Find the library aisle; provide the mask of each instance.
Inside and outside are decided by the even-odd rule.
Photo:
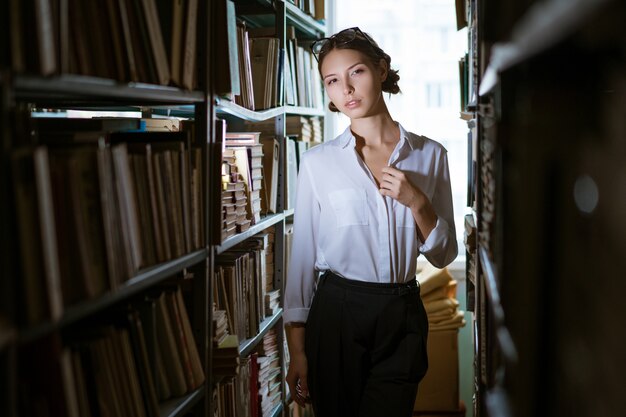
[[[329,124],[324,91],[309,44],[333,32],[333,0],[105,0],[6,0],[0,5],[0,92],[0,416],[291,417],[313,416],[292,401],[285,379],[289,358],[283,327],[283,298],[291,247],[297,174],[303,152],[322,143]],[[625,415],[623,396],[626,337],[622,329],[626,238],[626,33],[623,29],[626,6],[624,0],[454,0],[457,29],[467,27],[467,55],[459,57],[460,117],[467,122],[468,152],[467,215],[464,220],[466,269],[437,292],[454,316],[452,326],[437,333],[450,355],[439,362],[450,374],[430,392],[444,392],[446,408],[415,410],[419,416],[514,417],[588,417]]]

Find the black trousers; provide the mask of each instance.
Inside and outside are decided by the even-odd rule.
[[[425,374],[428,366],[426,348],[428,321],[420,296],[418,283],[392,284],[369,283],[345,279],[327,271],[320,279],[312,303],[306,325],[305,348],[308,365],[308,386],[316,417],[411,417],[419,382]]]

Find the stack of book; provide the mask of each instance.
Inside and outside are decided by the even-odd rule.
[[[459,390],[459,373],[458,328],[465,326],[464,312],[459,310],[459,304],[455,297],[456,293],[457,283],[446,268],[440,269],[428,264],[419,273],[417,277],[421,287],[421,295],[428,318],[429,328],[427,343],[428,370],[420,385],[414,408],[418,415],[426,415],[437,414],[458,416],[461,405]]]
[[[280,359],[278,354],[277,335],[275,327],[269,331],[263,338],[263,344],[259,348],[257,361],[258,365],[258,379],[259,389],[258,394],[260,398],[261,416],[266,417],[271,416],[272,412],[281,402],[281,370]]]
[[[229,335],[220,343],[219,343],[213,351],[212,370],[214,376],[222,377],[234,377],[238,375],[240,371],[240,359],[239,342],[236,335]]]
[[[223,152],[222,163],[222,232],[222,240],[247,230],[251,223],[247,213],[248,201],[246,190],[246,184],[244,178],[239,173],[236,161],[235,150],[226,148]]]
[[[316,116],[309,119],[312,127],[312,135],[308,141],[310,142],[319,143],[323,142],[323,131],[324,133],[322,119]],[[307,140],[303,138],[302,140]]]
[[[286,117],[286,128],[285,135],[295,137],[296,140],[306,142],[319,143],[323,142],[323,124],[320,118],[316,116],[308,117],[296,115],[291,115]],[[261,132],[263,137],[271,137],[275,135],[275,121],[272,119],[260,122],[254,122],[246,121],[245,126],[246,130]]]
[[[455,298],[457,285],[457,281],[453,279],[447,268],[440,269],[428,264],[417,275],[417,279],[420,283],[421,297],[428,316],[429,326],[430,331],[457,329],[465,325],[464,312],[459,310],[459,301]]]
[[[197,85],[197,35],[199,8],[198,0],[173,2],[152,0],[132,1],[84,2],[76,0],[67,0],[60,5],[55,0],[38,0],[36,4],[17,1],[11,3],[11,19],[7,20],[6,32],[11,35],[12,45],[10,57],[11,67],[15,73],[28,72],[46,76],[56,74],[77,74],[114,79],[125,82],[145,82],[164,85],[173,84],[190,90]]]
[[[206,380],[180,287],[178,287],[146,299],[127,311],[120,311],[115,324],[95,326],[87,325],[75,334],[66,336],[64,346],[58,334],[52,334],[35,343],[25,345],[19,360],[20,383],[29,389],[23,393],[29,396],[22,411],[28,415],[42,415],[36,410],[45,410],[51,415],[83,416],[94,415],[141,415],[153,417],[159,415],[159,402],[184,395],[200,387]]]
[[[27,322],[33,324],[47,318],[58,319],[65,307],[116,289],[143,268],[178,257],[202,247],[204,238],[202,231],[202,184],[197,180],[202,170],[201,150],[189,146],[189,131],[159,132],[145,131],[147,123],[139,119],[105,118],[101,119],[34,119],[35,131],[41,146],[16,148],[12,156],[16,207],[24,277],[23,290]]]
[[[260,132],[227,132],[224,141],[225,147],[223,151],[224,154],[234,155],[234,162],[237,167],[237,171],[245,184],[245,189],[247,200],[247,207],[248,217],[254,225],[261,221],[261,191],[263,187],[263,145],[259,142]]]
[[[265,316],[271,316],[275,314],[279,311],[280,307],[280,290],[274,290],[267,293],[265,297]]]
[[[252,238],[231,249],[218,255],[215,260],[216,305],[218,309],[227,311],[227,315],[230,330],[239,336],[240,341],[254,337],[258,333],[261,321],[265,318],[264,304],[265,294],[264,256],[256,241]]]
[[[217,28],[218,36],[227,40],[216,47],[216,54],[221,63],[216,74],[216,92],[244,107],[251,110],[261,110],[281,106],[283,94],[283,53],[274,27],[262,28],[248,28],[245,22],[237,20],[234,2],[229,0],[219,2],[216,12],[220,23]]]
[[[230,417],[238,415],[237,404],[237,400],[235,390],[235,382],[233,378],[222,380],[214,385],[213,398],[212,402],[215,406],[215,410],[214,417]]]
[[[227,313],[226,310],[218,310],[216,305],[214,302],[213,307],[212,315],[213,333],[213,345],[217,347],[223,342],[229,334]]]
[[[306,14],[311,16],[316,20],[321,21],[325,21],[325,0],[288,0],[293,4],[301,10]]]
[[[272,316],[277,313],[280,307],[280,289],[274,289],[274,252],[275,228],[271,228],[252,237],[247,247],[254,248],[259,251],[260,258],[261,262],[260,266],[261,270],[261,284],[263,293],[264,305],[264,311],[265,317]],[[252,247],[252,242],[257,242],[255,243]]]

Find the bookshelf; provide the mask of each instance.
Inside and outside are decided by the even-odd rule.
[[[231,248],[262,231],[281,222],[284,218],[284,214],[275,214],[273,215],[269,215],[264,217],[260,223],[253,226],[245,232],[240,233],[234,236],[230,237],[223,241],[221,245],[216,248],[216,253],[219,254]]]
[[[624,34],[618,17],[626,12],[623,1],[479,2],[479,47],[484,58],[479,66],[478,93],[474,155],[476,174],[474,218],[476,227],[475,286],[476,374],[474,416],[548,415],[553,416],[593,416],[598,409],[621,410],[622,398],[611,387],[626,369],[621,363],[624,336],[613,331],[623,310],[621,296],[625,285],[610,278],[619,275],[625,266],[623,256],[611,257],[625,248],[622,198],[617,197],[624,188],[624,139],[620,112],[625,102]],[[610,358],[611,366],[598,361],[599,357]],[[573,368],[581,370],[573,383]]]
[[[25,344],[52,332],[56,331],[104,310],[116,304],[123,302],[129,298],[147,290],[174,275],[181,272],[185,269],[201,263],[207,258],[207,251],[203,249],[166,263],[147,268],[141,271],[114,291],[107,292],[94,300],[86,300],[74,306],[66,308],[62,317],[58,321],[44,323],[28,328],[22,329],[17,343]]]
[[[260,329],[258,333],[255,337],[245,340],[241,342],[239,347],[241,356],[248,356],[251,352],[258,344],[266,333],[270,329],[276,325],[282,317],[282,309],[276,313],[272,316],[265,319],[261,324]]]
[[[122,84],[115,80],[81,75],[66,74],[58,76],[45,78],[28,75],[19,75],[15,77],[13,92],[17,99],[25,101],[32,100],[39,102],[51,101],[55,103],[65,100],[82,101],[89,103],[99,102],[99,100],[118,103],[138,102],[145,103],[160,103],[183,104],[202,103],[204,99],[201,91],[189,91],[174,87],[141,83],[132,83]]]
[[[316,20],[291,2],[282,0],[271,2],[264,0],[235,2],[232,27],[237,27],[239,40],[244,30],[251,46],[259,38],[269,37],[278,39],[277,43],[284,57],[283,66],[276,74],[285,88],[271,106],[263,105],[258,101],[246,102],[243,96],[247,81],[243,79],[246,74],[240,70],[238,80],[224,76],[230,71],[226,68],[216,79],[216,91],[227,92],[213,95],[214,117],[225,122],[226,132],[261,131],[261,139],[275,137],[278,147],[278,167],[276,212],[263,212],[259,220],[247,229],[217,242],[210,248],[213,260],[212,273],[225,274],[231,259],[241,260],[241,250],[266,233],[273,230],[273,291],[280,290],[280,306],[272,312],[258,318],[251,303],[246,317],[255,317],[249,324],[258,330],[247,336],[239,334],[237,353],[240,363],[247,363],[247,358],[265,354],[272,358],[273,353],[267,353],[267,345],[276,342],[278,353],[279,382],[280,402],[261,406],[264,416],[288,416],[290,402],[285,381],[286,367],[286,357],[282,315],[282,295],[284,291],[289,252],[287,232],[293,209],[289,204],[289,195],[294,193],[293,187],[296,171],[289,169],[297,162],[293,159],[296,149],[290,144],[294,135],[293,120],[299,118],[312,118],[323,119],[325,113],[323,105],[314,105],[312,100],[299,102],[294,100],[294,93],[288,93],[288,83],[295,84],[290,88],[304,94],[305,84],[297,85],[297,79],[312,78],[303,74],[288,73],[286,65],[311,65],[312,61],[306,64],[295,61],[297,57],[291,53],[300,45],[304,54],[308,41],[326,35],[325,23]],[[232,395],[231,381],[218,375],[215,381],[220,390],[214,400],[218,408],[227,402],[228,395]],[[241,387],[235,389],[238,414],[247,414],[247,405],[239,403],[250,395]],[[212,346],[210,363],[224,361],[220,348]],[[235,62],[239,65],[246,59],[239,55],[237,60],[229,63],[231,75]],[[221,304],[219,284],[211,294]],[[234,384],[247,373],[247,369],[240,369],[241,375],[234,380]],[[255,99],[257,94],[268,94],[257,89],[257,85],[253,83]],[[253,81],[262,78],[253,67]],[[235,83],[240,86],[240,95],[228,93],[237,90]],[[223,29],[215,28],[225,37],[227,32]],[[240,54],[243,42],[239,41],[237,45]],[[225,54],[219,62],[225,62],[229,59]],[[246,326],[235,321],[239,329]],[[220,283],[222,278],[216,277],[215,282]],[[231,13],[227,9],[217,13]],[[267,398],[264,393],[262,403]],[[262,384],[269,386],[275,383]]]
[[[281,293],[276,301],[256,300],[258,320],[256,331],[241,337],[237,347],[242,364],[253,354],[267,361],[277,355],[272,393],[279,392],[271,406],[258,398],[264,413],[252,414],[276,417],[289,415],[282,319],[282,300],[289,250],[286,234],[293,211],[289,203],[297,171],[294,155],[308,146],[295,146],[293,120],[323,120],[325,109],[311,98],[294,102],[297,89],[314,87],[293,84],[290,99],[280,85],[286,83],[285,66],[278,67],[274,105],[256,111],[223,93],[219,71],[224,61],[219,2],[175,2],[176,11],[168,9],[169,2],[148,0],[107,1],[97,5],[83,0],[47,0],[3,3],[2,11],[9,35],[0,42],[0,118],[1,198],[11,204],[0,204],[2,276],[0,287],[0,382],[0,415],[11,417],[37,414],[37,407],[48,408],[51,415],[99,414],[102,404],[111,405],[113,414],[162,417],[223,415],[214,390],[226,380],[215,371],[214,310],[219,262],[233,253],[248,253],[254,274],[263,264],[253,251],[267,250],[266,263],[273,265],[272,286],[264,296]],[[222,240],[222,145],[225,141],[215,124],[224,119],[228,132],[250,130],[268,123],[278,144],[275,210],[266,212],[250,227]],[[235,1],[235,19],[259,35],[278,38],[278,58],[295,62],[298,43],[304,52],[309,41],[326,34],[325,23],[289,1]],[[70,110],[119,113],[113,117],[94,119],[94,127],[67,116]],[[272,240],[266,248],[249,249],[261,236]],[[110,34],[111,51],[93,46]],[[45,369],[46,386],[37,383],[39,368]],[[317,17],[323,16],[324,1],[316,0]],[[291,84],[307,75],[289,73]],[[77,36],[90,26],[89,35]]]
[[[10,35],[0,44],[0,89],[1,197],[7,203],[0,207],[2,277],[0,292],[0,380],[4,389],[0,396],[0,415],[7,416],[37,415],[36,408],[52,404],[51,415],[79,416],[89,409],[99,415],[99,404],[110,404],[120,416],[137,405],[136,415],[165,417],[217,415],[213,388],[222,380],[213,374],[213,311],[216,259],[243,246],[273,228],[273,288],[283,291],[286,268],[285,220],[294,210],[286,208],[287,183],[296,179],[287,174],[286,117],[324,117],[324,108],[287,104],[279,94],[277,105],[255,112],[217,93],[216,71],[220,65],[217,2],[175,2],[186,9],[168,13],[165,1],[108,1],[98,5],[81,0],[3,2],[2,14]],[[221,178],[219,174],[221,149],[215,121],[225,119],[229,128],[239,128],[243,122],[273,121],[279,149],[277,208],[248,229],[223,240],[219,238]],[[298,39],[307,40],[325,34],[325,26],[289,2],[260,1],[236,1],[237,17],[253,28],[273,27],[281,50],[286,50],[287,27],[295,27]],[[128,128],[81,130],[79,121],[67,120],[67,110],[77,110],[140,113],[144,122],[181,118],[179,133],[128,133]],[[280,363],[280,400],[262,415],[281,416],[287,413],[285,384],[281,298],[272,314],[265,313],[255,334],[242,339],[238,347],[241,358],[267,349],[268,338],[273,332]],[[93,247],[107,259],[104,288],[69,301],[65,299],[74,270],[87,263],[84,249]],[[64,195],[64,183],[69,193],[98,189],[102,206],[87,217],[61,215],[59,207],[75,208],[87,200],[83,194]],[[28,240],[48,227],[49,239],[37,253],[27,254]],[[32,161],[35,178],[17,173],[16,155],[24,152]],[[80,9],[92,28],[83,45],[73,43],[76,33],[86,29],[74,19]],[[111,166],[99,161],[98,169],[80,164],[79,153],[88,148],[89,157],[112,158]],[[114,257],[129,259],[142,257],[114,281]],[[46,302],[42,317],[27,319],[25,314],[35,296]],[[18,193],[28,192],[34,203],[32,216],[21,213]],[[88,245],[75,244],[70,257],[47,253],[54,246],[65,255],[70,233]],[[109,32],[114,56],[91,46]],[[143,76],[124,66],[132,48],[137,53],[135,65],[145,65]],[[125,17],[135,21],[123,35],[104,26],[123,24]],[[53,117],[66,124],[53,133],[40,126]],[[148,192],[139,173],[152,157],[154,180],[148,168]],[[72,179],[77,165],[91,175],[85,184]],[[48,388],[37,385],[37,366],[45,367]],[[41,275],[28,274],[27,257],[40,266]],[[184,49],[167,42],[179,28]],[[164,62],[158,50],[159,35],[171,61]],[[97,363],[109,364],[105,382],[96,370]],[[114,253],[109,235],[128,245]],[[115,162],[124,149],[127,154],[129,173],[123,170],[125,162]],[[138,215],[134,224],[130,200],[136,199]],[[28,236],[23,225],[41,219]],[[166,83],[163,70],[169,66],[172,81]],[[99,68],[108,58],[116,67]],[[91,238],[82,228],[98,228]],[[10,13],[24,14],[9,24]],[[117,212],[119,224],[106,218]],[[23,284],[22,276],[31,276],[31,284]],[[66,269],[56,273],[50,262]],[[172,16],[172,28],[162,16]],[[157,238],[157,230],[172,241]],[[186,58],[176,65],[175,54]],[[152,261],[143,253],[154,250]],[[164,384],[175,394],[166,395]],[[181,11],[187,20],[180,26]],[[44,284],[34,291],[33,282]],[[31,27],[39,37],[32,40]],[[154,224],[146,222],[152,212]],[[19,398],[32,398],[32,405]],[[58,110],[51,114],[39,109]],[[32,49],[23,48],[32,41]]]

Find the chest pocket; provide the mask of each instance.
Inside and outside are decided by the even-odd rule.
[[[336,215],[337,221],[337,227],[342,227],[354,225],[368,225],[367,198],[364,190],[354,189],[341,189],[329,193],[329,201]]]

